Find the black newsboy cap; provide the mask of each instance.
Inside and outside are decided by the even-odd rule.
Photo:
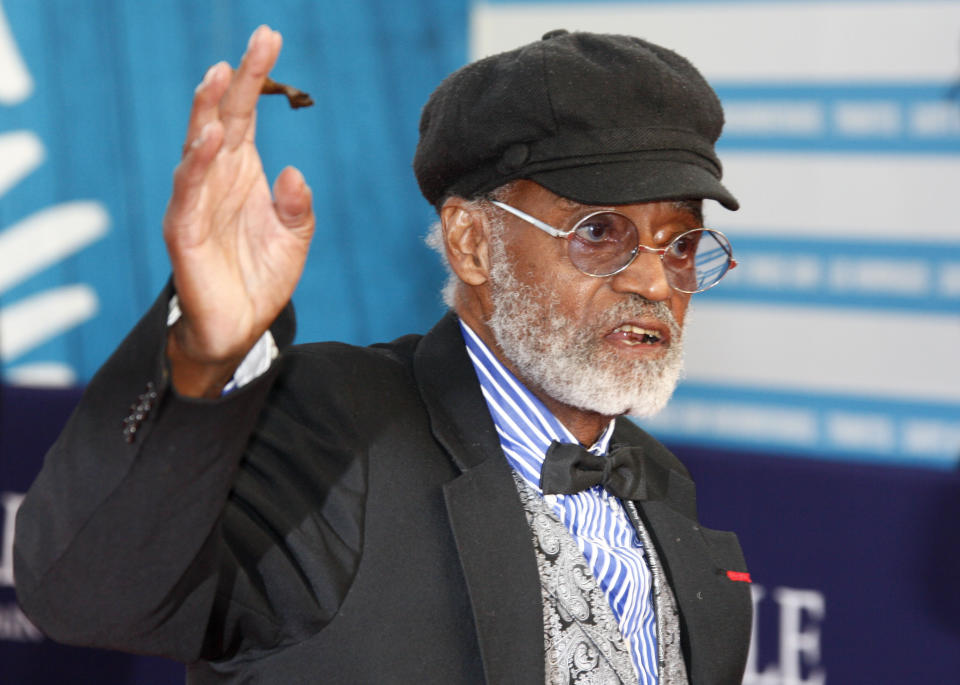
[[[445,79],[432,94],[422,112],[414,170],[423,195],[438,209],[447,196],[475,197],[519,177],[534,180],[557,194],[585,204],[623,204],[661,200],[713,198],[730,209],[738,209],[738,202],[720,182],[723,170],[713,148],[723,126],[723,111],[715,92],[691,63],[676,53],[635,37],[559,30],[548,33],[539,41],[468,64]]]

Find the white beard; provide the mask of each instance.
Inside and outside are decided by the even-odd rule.
[[[524,380],[538,388],[555,400],[574,407],[608,416],[627,414],[646,418],[660,411],[669,401],[683,368],[682,331],[666,304],[647,300],[638,295],[629,295],[622,301],[584,324],[575,323],[560,311],[556,297],[545,289],[519,283],[499,233],[495,230],[491,239],[491,266],[490,279],[493,313],[487,322],[500,348]],[[618,355],[614,348],[602,339],[605,334],[624,322],[652,316],[669,327],[670,339],[663,356],[653,360],[626,359]]]

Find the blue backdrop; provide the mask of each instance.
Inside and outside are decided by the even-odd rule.
[[[432,0],[411,3],[291,0],[110,2],[7,0],[1,4],[10,32],[8,37],[32,85],[0,104],[0,166],[13,168],[11,180],[0,191],[0,300],[6,314],[3,363],[8,377],[28,381],[39,379],[87,380],[157,294],[169,273],[160,227],[174,167],[178,161],[193,89],[209,65],[224,58],[236,65],[251,30],[264,22],[282,31],[286,45],[273,75],[312,93],[317,105],[292,112],[281,98],[266,98],[259,109],[258,141],[270,179],[289,163],[301,169],[313,189],[319,224],[306,271],[294,299],[300,312],[300,340],[339,339],[366,344],[428,327],[442,311],[438,295],[443,269],[421,241],[434,214],[419,194],[411,169],[420,108],[437,82],[466,59],[467,3]],[[50,332],[21,344],[10,317],[13,311],[21,311],[28,326]],[[40,229],[33,220],[57,208],[47,231],[14,246],[16,229]],[[15,69],[6,63],[0,81],[12,82]],[[64,325],[51,328],[50,316]],[[59,302],[42,298],[59,293]]]

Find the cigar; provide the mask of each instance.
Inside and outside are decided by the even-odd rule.
[[[306,93],[286,84],[277,82],[267,77],[261,89],[261,94],[282,94],[287,97],[290,107],[294,109],[311,106],[315,103],[310,96]]]

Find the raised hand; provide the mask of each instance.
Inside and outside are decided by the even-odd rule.
[[[281,49],[281,35],[263,25],[252,34],[246,53],[235,72],[224,62],[212,66],[196,90],[181,162],[175,170],[171,197],[164,220],[164,233],[183,316],[169,332],[167,353],[171,363],[174,387],[183,395],[217,396],[249,349],[274,320],[290,298],[302,272],[314,226],[310,191],[299,171],[289,166],[275,180],[272,195],[254,141],[257,103],[261,88]]]

